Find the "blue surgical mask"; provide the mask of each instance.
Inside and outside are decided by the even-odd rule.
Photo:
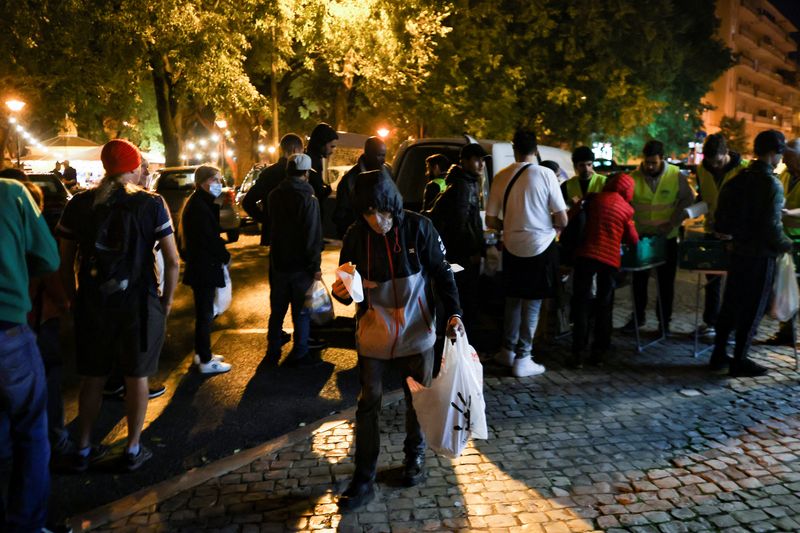
[[[217,182],[210,184],[209,190],[210,194],[216,198],[217,197],[221,195],[222,189],[223,188],[221,183]]]

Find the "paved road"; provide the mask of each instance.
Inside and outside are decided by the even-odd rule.
[[[71,515],[110,501],[194,467],[231,454],[236,450],[250,447],[353,404],[358,390],[352,334],[346,326],[326,335],[331,346],[323,352],[324,365],[302,369],[266,368],[260,365],[266,346],[266,329],[268,312],[267,253],[254,235],[244,235],[239,242],[229,247],[232,253],[233,303],[231,309],[216,321],[213,348],[234,365],[230,373],[213,377],[202,376],[190,367],[193,332],[193,308],[191,291],[182,285],[177,291],[175,307],[168,323],[168,335],[162,355],[159,374],[154,381],[167,383],[168,391],[165,396],[151,401],[144,441],[154,452],[154,457],[140,473],[118,474],[113,463],[82,476],[55,476],[51,508],[58,515]],[[123,444],[125,433],[123,403],[117,400],[106,400],[97,428],[95,440]],[[72,372],[66,384],[67,420],[72,420],[77,412],[77,379]],[[331,284],[338,257],[338,248],[331,246],[323,255],[324,277]],[[337,304],[337,315],[351,318],[354,310]],[[67,330],[62,344],[70,351],[72,342]],[[291,329],[291,320],[287,316],[286,329]],[[70,352],[66,360],[74,360]]]
[[[545,375],[517,380],[490,362],[484,366],[489,440],[472,442],[459,459],[452,460],[428,454],[429,480],[413,489],[398,486],[404,433],[402,402],[383,409],[383,433],[376,499],[360,511],[341,515],[334,503],[352,474],[352,417],[278,450],[272,449],[226,471],[220,471],[204,483],[162,497],[139,512],[101,527],[108,532],[209,531],[257,533],[279,531],[370,532],[467,531],[561,533],[592,531],[651,533],[800,531],[800,387],[790,348],[754,347],[754,357],[771,369],[768,377],[733,379],[707,371],[704,358],[691,358],[687,337],[678,336],[641,355],[633,355],[631,336],[617,336],[617,354],[605,367],[568,370],[561,363],[569,352],[569,341],[565,338],[540,350],[539,360],[549,368]],[[691,317],[684,305],[675,324],[686,328]],[[767,320],[762,335],[775,325]]]

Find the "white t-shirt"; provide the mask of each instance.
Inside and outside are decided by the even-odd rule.
[[[549,169],[532,163],[519,177],[514,184],[508,198],[507,213],[502,213],[504,195],[509,182],[525,163],[516,162],[496,173],[491,187],[485,215],[503,218],[503,237],[504,245],[511,254],[520,257],[530,257],[542,254],[557,236],[552,221],[552,214],[567,209],[555,174]]]

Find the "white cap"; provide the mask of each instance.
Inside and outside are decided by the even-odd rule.
[[[298,171],[299,172],[312,170],[312,162],[310,157],[306,154],[293,154],[288,158],[287,169],[290,173],[294,171]]]

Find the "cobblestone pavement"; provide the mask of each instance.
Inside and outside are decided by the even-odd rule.
[[[350,421],[312,435],[306,440],[264,456],[243,467],[178,494],[105,527],[107,531],[214,530],[252,532],[299,530],[306,531],[438,531],[442,530],[525,531],[553,533],[587,531],[681,532],[686,531],[800,531],[800,385],[790,349],[755,345],[752,357],[772,370],[766,377],[733,379],[709,373],[704,366],[707,357],[692,358],[687,335],[678,335],[640,355],[633,355],[631,337],[616,336],[616,355],[605,367],[566,371],[560,362],[568,350],[568,340],[557,341],[536,358],[549,367],[545,375],[517,380],[490,363],[484,367],[489,440],[472,442],[461,457],[453,461],[427,454],[428,480],[416,488],[401,488],[396,482],[403,457],[402,401],[385,408],[377,499],[359,512],[341,515],[335,504],[353,469],[351,457],[352,425]],[[682,302],[673,329],[686,331],[692,318]],[[626,313],[622,300],[615,320],[619,324]],[[775,330],[773,321],[765,321],[761,334]]]

